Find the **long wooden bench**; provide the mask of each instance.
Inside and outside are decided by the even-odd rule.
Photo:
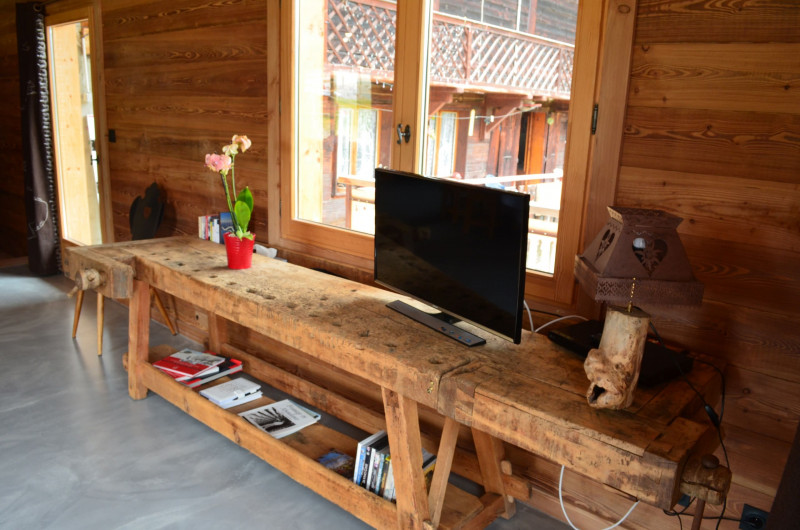
[[[701,403],[679,381],[653,389],[638,389],[633,407],[621,412],[590,409],[584,398],[587,383],[580,361],[538,334],[525,333],[519,346],[488,335],[486,345],[469,349],[386,308],[386,303],[401,297],[383,290],[256,255],[251,270],[228,270],[223,246],[193,238],[168,238],[155,240],[69,249],[64,273],[73,279],[89,268],[103,274],[105,295],[130,299],[128,371],[130,397],[142,400],[150,390],[374,527],[423,528],[484,527],[498,515],[513,516],[515,504],[506,487],[511,471],[504,463],[504,442],[518,446],[658,507],[671,509],[684,492],[715,503],[722,502],[730,480],[728,469],[703,466],[701,458],[713,450],[718,438],[711,424],[690,419]],[[245,371],[342,420],[387,428],[397,491],[396,506],[316,463],[315,459],[332,446],[353,455],[356,441],[320,425],[305,429],[302,438],[273,439],[231,412],[219,408],[153,367],[151,361],[169,352],[149,345],[150,286],[193,304],[208,315],[209,348],[245,360]],[[239,324],[275,343],[292,348],[338,373],[347,374],[380,387],[383,404],[382,416],[363,404],[335,394],[266,362],[258,352],[244,352],[230,345],[226,319]],[[485,494],[476,497],[447,484],[461,425],[471,430]],[[438,457],[433,483],[428,493],[421,470],[421,448],[431,442],[419,432],[419,409],[422,405],[444,416],[441,438],[433,441]],[[700,365],[689,376],[694,387],[714,393],[714,372]]]

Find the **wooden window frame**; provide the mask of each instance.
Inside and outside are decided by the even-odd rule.
[[[528,270],[525,296],[558,306],[568,307],[574,304],[575,289],[573,269],[575,256],[581,252],[584,242],[603,226],[607,217],[606,206],[613,204],[617,178],[637,0],[580,1],[578,13],[564,180],[555,269],[552,275]],[[268,7],[268,67],[270,74],[268,101],[269,215],[269,242],[273,245],[367,271],[373,268],[373,236],[294,219],[292,202],[295,168],[293,146],[296,130],[293,67],[295,59],[294,44],[296,2],[269,2]],[[395,79],[403,79],[408,72],[418,85],[416,91],[405,91],[394,104],[395,121],[410,125],[412,131],[420,131],[427,118],[423,90],[427,59],[422,42],[406,42],[403,56],[396,59]],[[402,36],[404,26],[426,27],[430,24],[429,0],[398,0],[397,34]],[[421,156],[423,135],[417,134],[417,140],[402,149],[393,147],[393,167],[413,172]],[[595,105],[603,108],[592,132]]]

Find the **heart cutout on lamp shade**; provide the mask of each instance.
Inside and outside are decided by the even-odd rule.
[[[638,237],[633,240],[632,249],[638,260],[651,276],[667,255],[668,247],[666,242],[662,239],[657,239],[653,240],[642,237]]]

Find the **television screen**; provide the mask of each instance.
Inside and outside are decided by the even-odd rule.
[[[521,193],[472,185],[453,179],[430,178],[403,172],[378,168],[375,172],[375,279],[377,283],[414,298],[454,318],[466,321],[518,344],[521,338],[529,206],[529,196]]]

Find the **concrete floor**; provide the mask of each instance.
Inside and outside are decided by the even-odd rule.
[[[87,292],[77,338],[71,339],[74,300],[65,296],[73,285],[62,276],[32,277],[25,265],[0,267],[0,509],[0,528],[17,530],[170,529],[268,528],[273,529],[349,529],[368,528],[361,521],[297,483],[153,394],[138,403],[128,397],[126,372],[122,369],[121,356],[127,349],[127,308],[110,300],[106,302],[103,356],[96,355],[96,318],[94,294]],[[500,520],[491,525],[492,529],[565,530],[568,526],[519,503],[516,516],[510,521]],[[180,336],[172,337],[163,325],[152,325],[151,342],[179,347],[198,345]]]

